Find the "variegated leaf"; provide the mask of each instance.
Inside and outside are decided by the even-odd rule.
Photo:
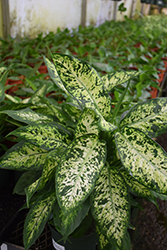
[[[41,98],[45,96],[47,88],[47,84],[44,84],[37,89],[37,90],[29,100],[28,103],[39,104],[41,102]]]
[[[40,189],[44,188],[46,184],[51,178],[55,173],[58,165],[60,161],[61,157],[63,154],[66,148],[64,145],[55,150],[53,150],[47,154],[46,160],[44,164],[42,175],[40,181],[40,183],[38,189]]]
[[[102,79],[104,83],[105,88],[110,92],[115,86],[122,84],[126,82],[131,79],[132,79],[140,74],[140,72],[136,71],[125,71],[121,70],[123,71],[117,71],[113,73],[107,74],[103,76],[102,75]]]
[[[140,196],[141,197],[152,197],[152,195],[149,189],[142,184],[140,183],[134,178],[129,174],[128,173],[126,170],[123,170],[120,172],[128,186],[130,187],[131,191]]]
[[[167,130],[167,98],[154,98],[156,99],[151,99],[145,102],[137,104],[133,107],[130,110],[125,116],[120,123],[120,128],[122,128],[125,126],[136,128],[142,131],[151,137],[156,137],[166,132]]]
[[[42,168],[43,165],[45,161],[48,151],[42,149],[28,142],[21,141],[8,150],[1,159],[0,164],[0,168],[16,170],[24,171],[25,170],[38,169]]]
[[[97,135],[87,135],[89,136],[84,136],[76,139],[70,144],[62,158],[57,170],[56,175],[56,185],[57,197],[60,207],[63,209],[64,213],[68,213],[77,207],[86,200],[93,188],[96,180],[100,172],[104,165],[106,157],[106,147],[105,142],[99,141]]]
[[[113,239],[119,247],[122,245],[122,241],[126,232],[129,220],[129,210],[128,191],[124,180],[117,170],[112,168],[106,165],[103,169],[96,182],[96,184],[92,194],[92,199],[93,205],[92,209],[93,215],[101,232],[105,235],[111,244]]]
[[[41,178],[39,178],[36,180],[31,184],[27,187],[25,189],[26,199],[28,209],[29,207],[29,202],[34,193],[36,192],[40,183]]]
[[[24,244],[25,248],[25,250],[28,250],[35,241],[40,235],[42,232],[44,228],[46,223],[50,217],[52,212],[53,207],[56,201],[56,199],[55,192],[49,192],[45,193],[34,203],[29,212],[25,220],[24,226],[23,237]]]
[[[60,78],[54,65],[51,61],[44,56],[43,56],[45,64],[46,65],[50,76],[54,83],[61,89],[66,92],[67,92],[66,88],[64,86],[61,79]]]
[[[62,210],[59,208],[58,203],[54,208],[54,215],[53,213],[54,224],[57,230],[62,234],[64,242],[65,241],[66,241],[69,235],[74,232],[74,231],[81,223],[88,213],[90,208],[89,200],[87,199],[83,204],[76,208],[71,212],[67,214],[64,214]]]
[[[163,149],[153,140],[145,134],[137,129],[125,127],[123,131],[115,133],[115,140],[120,158],[124,166],[131,175],[138,181],[147,187],[156,191],[160,193],[167,194],[167,155]]]
[[[98,249],[101,250],[112,250],[111,247],[111,245],[109,241],[105,235],[103,234],[102,233],[98,226],[96,224],[96,231],[98,238]]]
[[[96,113],[92,110],[88,109],[85,108],[83,112],[78,121],[75,131],[75,136],[76,138],[81,136],[83,135],[90,134],[94,134],[98,135],[99,131],[97,123],[97,117]]]
[[[53,54],[53,61],[55,65],[57,72],[61,79],[65,88],[71,96],[75,98],[82,107],[86,107],[94,110],[99,116],[103,116],[106,120],[110,116],[111,110],[111,99],[109,95],[103,86],[103,82],[100,77],[97,73],[95,69],[93,68],[87,63],[71,56],[58,54]]]
[[[0,113],[4,113],[16,120],[29,124],[35,123],[39,124],[40,123],[44,123],[53,122],[53,117],[37,113],[33,111],[29,108],[25,108],[27,109],[17,110],[9,110],[1,111]]]
[[[100,130],[105,131],[111,132],[117,128],[114,124],[111,123],[106,121],[102,116],[100,119],[99,117],[98,125]]]
[[[47,150],[51,150],[55,148],[57,148],[64,144],[65,146],[65,142],[63,142],[65,139],[65,135],[64,135],[60,133],[59,132],[55,124],[53,123],[50,123],[46,124],[30,125],[21,127],[11,132],[9,135],[11,134],[16,136],[20,138],[38,146],[42,148]]]

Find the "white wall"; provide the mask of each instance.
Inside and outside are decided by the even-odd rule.
[[[56,32],[58,27],[62,29],[66,27],[70,29],[73,28],[77,28],[80,23],[81,17],[81,0],[22,0],[9,0],[10,17],[11,35],[13,38],[18,34],[22,36],[27,35],[33,37],[42,32],[47,32],[51,31]]]
[[[16,35],[33,37],[42,32],[47,33],[50,31],[56,32],[57,28],[63,29],[67,27],[68,29],[77,28],[81,23],[81,16],[82,0],[9,0],[10,18],[11,36],[15,37]],[[109,0],[87,0],[86,21],[86,25],[92,24],[94,25],[98,25],[102,23],[106,20],[110,20],[114,19],[114,7],[117,3],[117,9],[120,4],[124,2],[128,12],[123,13],[117,12],[116,16],[117,20],[123,20],[124,14],[130,17],[131,9],[131,5],[134,1],[134,11],[137,6],[139,13],[141,8],[140,0],[124,0],[116,2]]]

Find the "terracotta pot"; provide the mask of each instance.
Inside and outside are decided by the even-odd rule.
[[[156,47],[154,48],[150,48],[151,51],[157,52],[159,49],[160,48]]]
[[[47,66],[43,65],[41,65],[38,70],[40,74],[44,74],[48,73]]]
[[[139,46],[143,44],[140,42],[139,42],[133,46],[136,48],[137,48],[141,47]]]
[[[5,91],[5,92],[10,95],[14,95],[12,94],[19,89],[18,85],[22,85],[25,83],[23,82],[24,76],[19,76],[20,80],[13,80],[9,78],[6,80],[5,86],[10,85],[16,85],[14,86],[10,86],[12,87]]]
[[[151,97],[152,99],[157,97],[158,93],[158,89],[157,88],[151,87],[152,90],[150,91]]]
[[[137,70],[139,69],[135,66],[132,66],[128,68],[131,70]]]

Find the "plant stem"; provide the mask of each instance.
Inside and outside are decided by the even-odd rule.
[[[123,100],[128,89],[130,82],[130,80],[129,80],[126,87],[119,100],[116,106],[115,106],[112,118],[111,123],[113,123],[115,118],[117,115],[119,111]]]

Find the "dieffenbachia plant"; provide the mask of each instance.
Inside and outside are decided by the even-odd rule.
[[[6,110],[1,112],[20,122],[21,126],[10,133],[18,138],[19,142],[6,152],[0,161],[0,168],[20,170],[24,172],[13,190],[19,194],[26,194],[27,200],[27,205],[30,209],[25,221],[24,232],[24,245],[27,250],[39,236],[43,230],[46,222],[51,220],[55,227],[62,235],[65,241],[71,235],[78,235],[89,227],[93,223],[98,236],[98,248],[102,250],[107,249],[130,249],[130,238],[128,232],[131,205],[132,201],[131,193],[155,201],[155,197],[161,197],[166,198],[167,192],[167,153],[152,139],[167,131],[167,98],[157,98],[133,105],[129,111],[122,114],[121,110],[123,101],[131,79],[135,77],[140,72],[130,71],[120,71],[100,77],[96,71],[88,63],[67,55],[52,54],[53,63],[44,57],[52,81],[67,95],[66,101],[60,104],[45,96],[47,86],[43,85],[30,99],[28,103],[33,103],[35,110],[29,107],[22,110]],[[110,95],[115,87],[121,84],[126,85],[123,93],[117,104],[113,107]]]

